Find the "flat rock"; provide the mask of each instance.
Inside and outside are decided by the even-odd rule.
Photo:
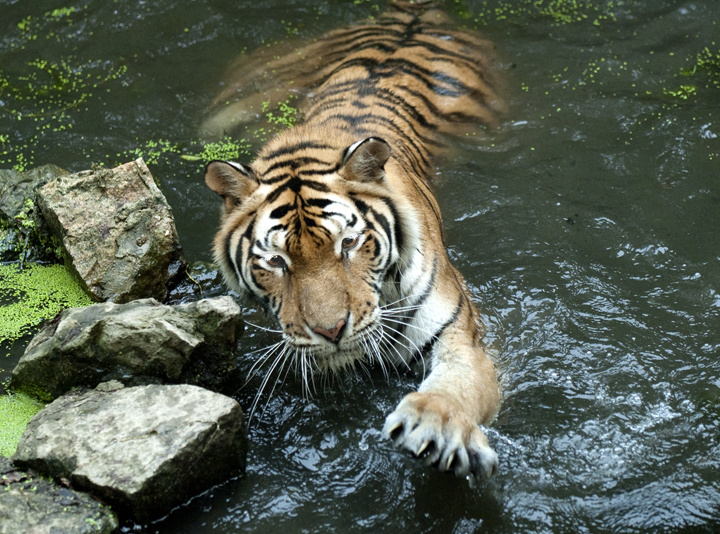
[[[100,169],[62,176],[49,182],[38,190],[38,205],[53,234],[62,244],[68,268],[75,273],[93,299],[97,301],[128,302],[135,299],[152,298],[163,301],[167,295],[168,289],[183,271],[184,263],[182,252],[170,207],[141,158],[113,169]]]
[[[89,495],[60,486],[31,472],[24,472],[16,469],[8,459],[0,456],[0,534],[44,534],[48,533],[69,534],[109,534],[116,531],[119,525],[117,518],[110,508],[103,505]]]
[[[231,296],[222,296],[180,305],[163,305],[152,299],[143,299],[124,304],[102,303],[83,308],[66,309],[42,328],[31,341],[12,374],[11,387],[45,399],[56,398],[76,386],[93,387],[105,381],[116,379],[127,385],[154,383],[189,383],[220,391],[237,386],[238,377],[235,354],[238,339],[243,329],[241,309]]]
[[[57,480],[64,479],[75,489],[91,493],[110,505],[122,516],[143,522],[160,516],[205,490],[242,472],[245,464],[246,446],[242,411],[236,400],[192,385],[154,385],[125,388],[118,382],[110,382],[84,393],[75,392],[57,399],[32,418],[19,443],[13,461],[19,468],[30,468]]]

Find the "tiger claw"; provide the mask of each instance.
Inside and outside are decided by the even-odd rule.
[[[442,471],[451,472],[460,477],[471,476],[475,481],[490,477],[497,471],[498,457],[489,445],[486,437],[476,425],[464,427],[454,421],[449,421],[432,411],[426,410],[422,411],[405,399],[395,411],[387,417],[383,430],[384,435],[392,440],[396,447],[403,449],[420,459],[427,465],[431,465]]]
[[[427,448],[431,441],[429,440],[425,440],[421,445],[415,453],[415,457],[420,457]]]

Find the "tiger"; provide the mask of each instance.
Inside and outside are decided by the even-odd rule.
[[[485,329],[465,281],[446,254],[441,213],[430,185],[434,159],[447,148],[447,136],[496,124],[503,108],[492,44],[469,31],[459,29],[432,3],[397,1],[373,19],[330,32],[287,56],[243,60],[248,70],[219,95],[220,110],[203,124],[210,134],[228,134],[258,99],[252,92],[275,86],[276,100],[293,91],[299,95],[302,120],[265,143],[252,163],[213,160],[205,167],[205,184],[223,199],[221,221],[213,245],[214,257],[229,289],[258,299],[280,326],[282,338],[265,357],[272,369],[296,368],[307,384],[314,375],[332,376],[357,366],[377,364],[385,368],[423,364],[426,372],[416,391],[406,395],[386,418],[382,432],[393,444],[441,470],[463,477],[483,479],[498,471],[498,457],[480,426],[490,425],[499,410],[501,395],[495,366],[483,342]]]

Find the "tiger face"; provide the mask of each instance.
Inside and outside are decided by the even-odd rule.
[[[206,169],[206,184],[226,199],[222,228],[215,241],[215,256],[229,285],[242,293],[250,293],[265,304],[283,330],[285,342],[296,352],[307,356],[318,371],[337,371],[364,357],[369,340],[374,339],[379,326],[383,296],[392,294],[387,275],[399,259],[401,229],[390,181],[386,179],[385,167],[391,151],[389,145],[380,138],[369,138],[354,143],[343,150],[327,147],[328,161],[304,157],[302,148],[283,164],[268,165],[262,156],[251,166],[228,162],[211,162]]]

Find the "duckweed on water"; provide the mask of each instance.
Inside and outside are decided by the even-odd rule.
[[[270,101],[263,102],[261,110],[269,127],[268,130],[261,126],[254,129],[248,136],[256,141],[251,143],[247,138],[235,139],[228,136],[216,142],[210,142],[203,144],[202,149],[199,153],[190,153],[182,155],[181,158],[187,161],[208,163],[214,160],[232,160],[252,158],[252,149],[256,142],[262,144],[276,131],[294,126],[299,121],[299,110],[290,104],[294,98],[292,97],[287,100],[279,103],[275,108],[270,108]]]
[[[482,4],[474,21],[479,24],[487,24],[492,21],[505,21],[520,22],[524,19],[545,18],[551,18],[554,24],[561,25],[584,22],[589,22],[598,27],[603,23],[616,20],[615,11],[625,3],[619,0],[609,0],[605,2],[594,2],[586,0],[526,0],[518,2],[512,2],[485,0]],[[467,8],[462,7],[462,0],[455,0],[461,18],[470,18]]]
[[[51,265],[28,264],[22,270],[15,264],[0,266],[0,343],[10,342],[28,334],[43,321],[51,318],[64,309],[72,307],[88,306],[93,303],[64,265],[57,264]]]
[[[295,125],[298,120],[298,109],[290,105],[290,103],[293,99],[292,97],[287,100],[278,104],[276,110],[269,109],[270,103],[269,101],[263,102],[262,107],[262,112],[265,116],[268,123],[276,125],[282,128],[289,128]]]
[[[225,137],[221,140],[216,142],[211,142],[205,143],[199,153],[191,154],[185,154],[181,156],[181,159],[192,162],[202,162],[206,164],[214,160],[233,161],[239,159],[241,155],[251,157],[252,155],[250,143],[244,139],[236,140],[229,137]]]
[[[28,128],[36,132],[31,139],[14,139],[8,134],[4,134],[2,154],[0,152],[0,165],[13,167],[19,171],[23,171],[34,164],[33,157],[28,149],[22,149],[37,144],[41,135],[47,132],[62,132],[73,128],[75,117],[70,111],[83,111],[90,99],[94,97],[100,86],[123,76],[128,68],[123,64],[110,67],[103,61],[92,61],[80,62],[73,56],[54,62],[36,58],[26,63],[22,72],[10,74],[0,69],[0,99],[4,101],[4,110],[11,115],[18,125],[18,131]],[[20,147],[18,151],[8,150],[4,147],[12,142]]]
[[[11,456],[15,453],[17,445],[23,432],[33,415],[34,415],[43,408],[43,404],[23,394],[18,393],[16,394],[8,394],[0,396],[0,455],[7,457]]]
[[[117,80],[126,74],[127,68],[122,59],[110,62],[101,59],[81,60],[71,54],[55,60],[38,57],[11,69],[0,69],[0,110],[11,116],[16,126],[13,131],[4,133],[0,142],[0,166],[23,171],[35,165],[34,147],[41,146],[42,137],[49,133],[63,132],[72,129],[77,119],[76,112],[85,110],[91,99],[95,98],[102,85]],[[73,31],[73,24],[85,8],[65,7],[46,12],[43,16],[29,16],[17,22],[15,31],[4,36],[5,46],[24,55],[28,53],[30,43],[42,41],[64,42]],[[19,132],[33,132],[30,136]]]

